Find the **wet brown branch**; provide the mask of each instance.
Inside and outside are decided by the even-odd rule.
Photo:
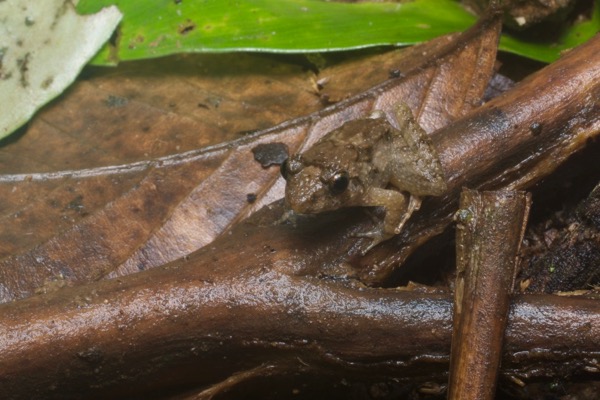
[[[448,399],[491,399],[495,397],[496,382],[501,360],[503,340],[509,310],[510,298],[514,284],[519,250],[523,237],[531,203],[530,196],[523,192],[506,191],[482,192],[464,190],[461,195],[460,208],[457,214],[457,273],[455,289],[452,345]]]
[[[283,362],[303,370],[323,370],[366,376],[442,377],[448,366],[452,312],[452,302],[449,295],[354,287],[309,277],[291,276],[286,272],[304,261],[289,255],[295,251],[285,247],[284,229],[275,229],[263,246],[252,246],[237,240],[221,239],[211,248],[197,253],[189,260],[118,279],[70,288],[0,306],[0,398],[9,393],[15,398],[75,398],[95,396],[125,397],[152,390],[186,384],[209,385],[225,380],[234,373],[250,370],[264,364]],[[503,365],[508,373],[526,377],[536,374],[544,376],[580,371],[597,357],[600,346],[600,308],[597,301],[541,295],[517,297],[509,319]],[[248,225],[233,234],[234,239],[245,235],[254,227]],[[549,361],[556,362],[540,369],[537,363]]]

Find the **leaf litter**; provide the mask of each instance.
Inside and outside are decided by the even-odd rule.
[[[302,79],[289,75],[287,64],[274,64],[267,76],[256,72],[231,74],[197,75],[198,60],[169,79],[156,72],[139,73],[139,87],[131,82],[137,78],[108,73],[105,81],[84,80],[67,95],[92,114],[77,114],[67,109],[62,112],[67,123],[59,123],[60,113],[42,114],[29,131],[52,129],[58,141],[39,145],[33,151],[52,153],[52,147],[66,148],[59,138],[64,135],[67,145],[66,159],[49,157],[41,171],[59,171],[67,165],[76,167],[65,172],[38,173],[35,169],[0,177],[0,190],[13,199],[13,207],[3,214],[7,223],[2,234],[5,239],[29,238],[6,249],[5,258],[0,261],[4,300],[24,297],[56,280],[65,280],[70,284],[123,275],[154,267],[184,256],[209,243],[236,223],[262,207],[282,197],[283,183],[275,166],[266,170],[255,161],[251,149],[262,143],[279,142],[287,145],[291,152],[310,145],[325,133],[347,120],[364,117],[374,108],[392,112],[399,97],[405,100],[429,133],[477,106],[493,71],[498,27],[491,27],[480,36],[477,29],[457,39],[446,38],[409,50],[410,57],[400,57],[397,66],[408,77],[401,79],[394,78],[364,93],[374,82],[367,79],[364,87],[342,102],[322,110],[323,102],[314,92],[310,77]],[[164,147],[149,145],[161,142],[161,135],[205,132],[211,128],[218,133],[226,132],[230,136],[206,135],[221,139],[235,136],[235,132],[260,129],[233,141],[208,146],[199,135],[189,134],[186,146],[163,139]],[[159,123],[156,132],[147,129],[154,111],[169,121],[193,119],[195,129]],[[45,187],[46,195],[29,203],[22,195],[36,193],[36,187]],[[356,71],[375,70],[380,66],[363,59]],[[26,133],[21,140],[39,140],[43,135]],[[8,143],[4,150],[14,154],[20,143]],[[218,110],[213,118],[201,118],[206,109]],[[111,131],[112,140],[101,140],[95,136]],[[99,191],[105,195],[88,198],[87,191]],[[168,92],[167,84],[177,82],[175,93]],[[101,167],[86,169],[85,163],[99,163]],[[464,78],[450,81],[458,69]],[[131,121],[119,130],[118,120]],[[194,79],[207,81],[206,87],[195,83]],[[278,93],[273,91],[274,86],[289,90]],[[230,107],[224,99],[235,98]],[[152,89],[157,84],[158,98]],[[260,131],[266,125],[275,127]],[[76,149],[68,156],[69,147]],[[148,109],[140,116],[139,109]],[[192,86],[195,93],[186,92]],[[58,102],[51,107],[61,108]]]

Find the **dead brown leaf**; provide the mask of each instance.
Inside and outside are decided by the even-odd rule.
[[[126,63],[114,69],[91,68],[69,91],[39,114],[16,140],[11,138],[0,148],[0,170],[3,174],[52,172],[93,168],[151,160],[237,139],[249,132],[268,128],[287,120],[319,110],[322,106],[312,87],[313,73],[299,66],[264,56],[237,54],[207,56],[183,55],[146,62]]]
[[[235,140],[204,147],[208,143],[217,143],[250,126],[246,118],[262,107],[269,110],[253,127],[258,128],[290,118],[289,109],[301,115],[320,107],[319,98],[309,88],[298,94],[298,87],[311,79],[288,78],[290,67],[272,67],[263,75],[257,73],[253,63],[244,74],[213,72],[216,80],[196,76],[194,66],[189,66],[162,81],[160,73],[165,68],[164,60],[156,69],[139,73],[101,76],[79,84],[64,99],[44,111],[22,139],[5,147],[5,153],[12,154],[40,137],[47,127],[56,134],[43,134],[44,142],[20,153],[45,162],[30,165],[40,172],[1,176],[0,189],[9,200],[2,217],[6,222],[1,236],[5,258],[0,260],[1,294],[4,301],[23,297],[55,286],[124,275],[160,265],[186,255],[207,244],[234,224],[264,206],[282,197],[283,181],[279,178],[278,167],[262,168],[253,158],[252,149],[260,143],[283,142],[293,152],[311,145],[323,135],[348,120],[364,117],[375,108],[391,113],[400,98],[411,107],[423,127],[430,133],[478,105],[494,66],[498,26],[487,22],[456,38],[443,38],[411,52],[411,56],[398,60],[405,77],[393,80],[320,111]],[[45,141],[59,133],[64,125],[66,142]],[[41,172],[73,166],[93,168],[50,172]],[[68,106],[80,103],[81,115]],[[207,117],[204,113],[218,107],[219,112]],[[129,164],[110,166],[121,161],[136,161]],[[284,87],[280,92],[272,92],[272,86]],[[172,113],[169,108],[178,109],[181,115]],[[219,86],[227,90],[215,94]],[[178,121],[174,128],[166,122]],[[202,130],[206,135],[193,134]]]
[[[4,175],[0,188],[3,200],[0,210],[3,228],[0,234],[0,257],[24,252],[67,230],[135,187],[147,174],[152,160],[240,138],[246,131],[268,127],[294,117],[320,109],[321,105],[309,84],[311,75],[292,65],[272,62],[264,57],[238,56],[229,55],[209,58],[195,57],[170,58],[146,64],[127,64],[115,70],[101,70],[88,79],[79,81],[71,90],[47,108],[33,121],[21,137],[11,138],[0,148],[0,169]],[[289,108],[277,101],[277,97],[286,97]],[[243,69],[245,74],[235,73]]]

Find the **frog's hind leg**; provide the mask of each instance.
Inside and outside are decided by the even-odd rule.
[[[377,188],[373,188],[368,193],[364,200],[364,205],[371,206],[380,206],[384,207],[386,214],[382,225],[371,231],[354,234],[357,237],[368,237],[372,239],[371,243],[365,251],[365,253],[378,244],[401,232],[402,227],[412,214],[415,211],[419,209],[421,202],[420,198],[415,196],[410,195],[407,203],[407,195],[395,190]]]

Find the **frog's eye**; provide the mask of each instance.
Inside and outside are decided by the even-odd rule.
[[[349,184],[349,177],[347,171],[342,171],[340,172],[336,172],[328,181],[329,190],[332,194],[337,195],[343,193],[347,188]]]
[[[286,181],[292,175],[297,174],[303,167],[301,160],[296,156],[284,160],[286,161],[281,164],[280,171],[282,176]]]

